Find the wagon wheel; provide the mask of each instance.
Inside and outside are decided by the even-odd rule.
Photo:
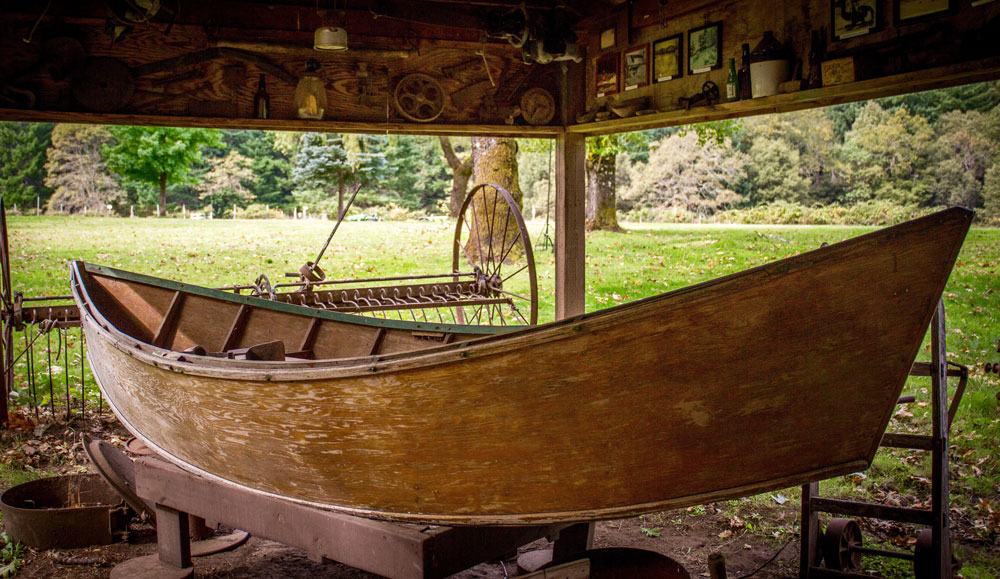
[[[409,120],[417,122],[430,122],[436,119],[443,112],[445,94],[443,88],[438,81],[426,74],[414,73],[403,78],[396,86],[394,93],[395,104],[400,114]]]
[[[464,201],[456,225],[453,255],[453,273],[468,273],[471,268],[484,291],[479,292],[493,298],[509,299],[509,305],[491,304],[457,307],[458,322],[487,325],[536,324],[538,304],[537,280],[533,253],[528,232],[516,201],[504,188],[491,184],[481,184],[473,188]]]
[[[855,571],[860,569],[861,559],[861,553],[852,550],[852,547],[860,547],[863,543],[863,536],[859,525],[854,519],[835,518],[830,521],[822,538],[822,549],[826,567],[830,569],[841,571]]]

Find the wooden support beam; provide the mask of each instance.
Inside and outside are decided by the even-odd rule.
[[[556,175],[555,253],[556,269],[555,289],[556,293],[556,320],[585,313],[585,214],[586,140],[582,134],[564,134],[556,139],[555,171]]]
[[[594,523],[578,523],[561,530],[558,537],[553,546],[553,560],[556,561],[567,559],[593,547],[595,527]]]
[[[238,345],[243,333],[252,308],[251,306],[245,304],[241,304],[233,321],[228,331],[222,347],[220,351],[225,352],[234,349]]]
[[[313,318],[298,349],[300,351],[308,351],[312,350],[319,329],[322,322],[320,318]]]
[[[452,527],[397,524],[356,517],[301,505],[289,500],[252,491],[222,480],[212,480],[189,473],[161,460],[149,457],[142,457],[136,461],[136,492],[142,498],[157,497],[157,534],[161,560],[178,567],[173,561],[184,563],[184,557],[178,555],[188,531],[180,532],[181,514],[186,528],[189,513],[306,551],[311,560],[333,560],[393,579],[443,578],[516,549],[539,538],[559,533],[566,525],[494,527]]]
[[[387,332],[384,327],[380,327],[376,336],[369,355],[374,355],[378,354],[381,349],[383,342]]]
[[[192,566],[190,547],[189,522],[188,514],[163,505],[157,504],[155,508],[156,512],[157,536],[159,559],[163,562],[177,568],[188,568]]]
[[[175,332],[182,308],[185,297],[184,292],[176,291],[163,317],[152,342],[155,347],[167,348]]]
[[[564,130],[556,125],[535,126],[496,124],[423,123],[347,120],[260,119],[207,116],[158,115],[127,113],[98,113],[67,111],[51,111],[27,109],[0,108],[0,121],[13,121],[55,123],[76,123],[157,126],[223,128],[254,130],[290,130],[350,133],[373,133],[419,135],[472,136],[486,136],[528,138],[553,138]]]
[[[758,115],[780,113],[833,105],[994,80],[1000,77],[1000,57],[989,57],[982,60],[944,66],[856,82],[734,102],[725,102],[710,106],[700,106],[647,115],[568,125],[566,131],[590,135],[601,135],[685,125]]]

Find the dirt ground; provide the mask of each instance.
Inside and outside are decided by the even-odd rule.
[[[752,536],[722,541],[718,538],[718,529],[711,525],[676,525],[664,529],[661,537],[648,537],[641,531],[639,519],[599,522],[595,534],[595,547],[622,546],[652,550],[667,555],[684,566],[693,577],[708,577],[706,558],[710,552],[719,551],[726,555],[729,577],[740,577],[752,571],[769,559],[777,549],[770,545],[753,546]],[[227,579],[234,578],[299,579],[333,578],[340,579],[373,579],[379,576],[337,563],[318,564],[309,560],[304,551],[254,537],[235,550],[195,560],[195,576],[200,578]],[[30,578],[62,577],[75,579],[109,576],[114,565],[134,557],[155,553],[155,535],[149,531],[139,534],[133,544],[118,544],[105,547],[55,551],[31,551],[17,577]],[[516,557],[502,561],[487,562],[452,576],[461,579],[484,578],[497,579],[518,576]],[[797,572],[798,542],[793,540],[774,562],[753,577],[794,577]],[[544,539],[522,547],[519,552],[549,548],[548,542]]]

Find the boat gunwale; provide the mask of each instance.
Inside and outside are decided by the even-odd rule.
[[[893,226],[880,229],[778,260],[631,302],[561,320],[464,341],[405,352],[349,358],[335,358],[315,360],[295,359],[276,362],[236,360],[198,356],[153,346],[119,330],[94,306],[78,272],[81,264],[89,275],[91,266],[114,278],[114,272],[132,273],[78,261],[71,261],[71,288],[81,310],[81,322],[87,324],[87,316],[94,317],[96,330],[108,334],[106,338],[116,349],[154,366],[189,375],[258,381],[289,381],[349,377],[399,371],[496,355],[562,339],[640,318],[657,303],[698,291],[771,271],[771,275],[782,275],[810,268],[827,261],[831,254],[841,253],[885,236],[888,230],[893,230],[893,236],[924,227],[927,222],[941,222],[954,215],[970,224],[975,212],[962,207],[953,207]],[[272,301],[176,282],[171,283],[199,289],[198,295],[253,305],[274,306]],[[327,318],[332,312],[281,303],[293,309],[286,314],[322,318],[350,324],[363,317],[338,314],[336,318]],[[963,234],[952,249],[950,259],[954,262],[965,238]],[[171,281],[138,274],[132,274],[153,281]],[[404,322],[398,329],[412,328],[412,322]],[[947,282],[947,276],[941,283],[939,295]],[[933,310],[926,321],[929,325]]]

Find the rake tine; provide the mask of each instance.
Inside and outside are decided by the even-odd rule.
[[[34,341],[33,324],[28,324],[23,334],[26,345],[26,359],[28,371],[28,380],[29,388],[31,393],[36,421],[39,419],[39,415],[37,399],[37,393],[35,379],[35,370],[33,350]],[[29,332],[32,334],[29,341]]]
[[[50,411],[53,417],[55,417],[54,406],[54,395],[52,373],[52,363],[51,340],[51,333],[46,329],[47,348],[48,368],[48,379],[50,395]]]

